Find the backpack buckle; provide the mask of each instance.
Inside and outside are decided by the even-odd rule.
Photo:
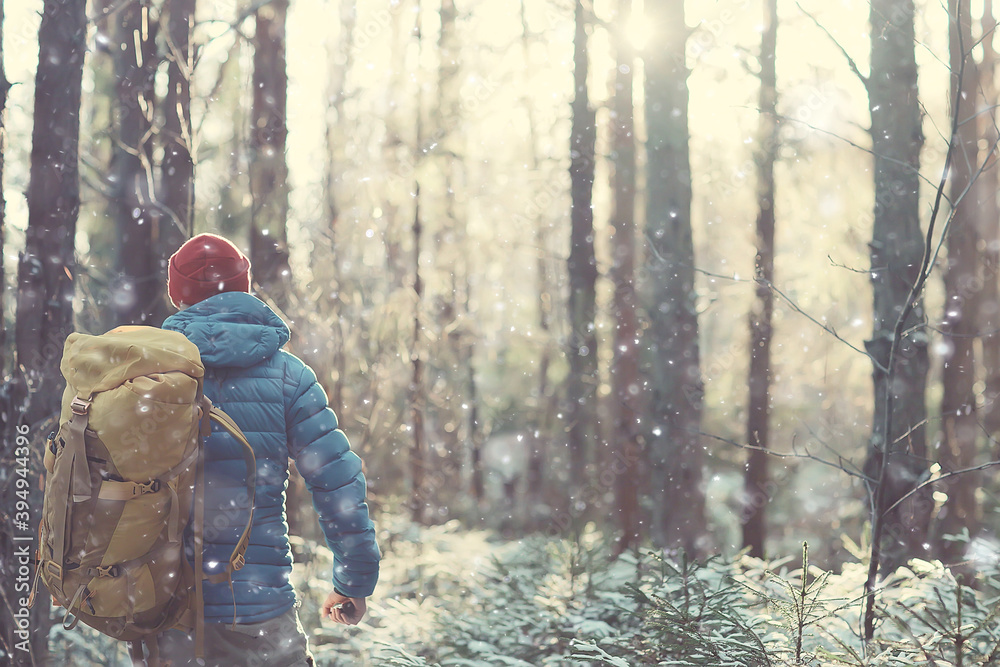
[[[92,576],[99,577],[109,577],[114,578],[120,576],[120,567],[116,564],[105,566],[98,566],[92,569]]]
[[[44,560],[43,569],[47,571],[48,574],[57,580],[62,581],[63,575],[63,569],[61,565],[51,560]]]
[[[147,493],[157,493],[161,488],[161,483],[159,479],[153,479],[149,482],[145,483],[135,483],[134,492],[135,495],[143,495]]]
[[[231,565],[233,570],[237,571],[243,568],[246,563],[245,558],[243,553],[238,553],[233,557]]]
[[[79,397],[75,397],[70,404],[71,411],[76,415],[85,416],[89,411],[92,401],[88,399],[83,399]]]

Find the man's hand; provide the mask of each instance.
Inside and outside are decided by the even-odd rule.
[[[329,618],[338,623],[352,625],[357,625],[365,615],[367,608],[365,598],[350,598],[333,591],[328,596],[323,604],[321,614],[323,618]]]

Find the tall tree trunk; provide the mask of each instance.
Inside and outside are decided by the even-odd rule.
[[[535,240],[538,254],[536,265],[538,324],[543,343],[539,352],[537,380],[537,415],[533,420],[534,432],[531,438],[526,480],[526,499],[529,510],[528,529],[533,531],[547,511],[546,505],[550,498],[546,491],[546,469],[549,453],[548,443],[551,438],[551,430],[557,406],[553,405],[549,380],[549,371],[552,361],[552,347],[550,343],[552,327],[552,296],[555,291],[551,283],[549,263],[550,228],[545,220],[537,220],[535,226]],[[532,96],[526,86],[523,91],[522,104],[527,113],[530,169],[533,174],[539,171],[538,135]],[[526,0],[520,0],[521,44],[525,65],[529,67],[531,42],[526,12]]]
[[[113,295],[113,307],[118,324],[153,324],[153,312],[162,310],[157,301],[162,299],[164,293],[154,232],[159,212],[152,206],[153,184],[153,136],[154,78],[158,62],[155,43],[157,22],[150,14],[151,4],[148,0],[126,3],[114,18],[116,28],[115,41],[117,45],[115,63],[117,90],[116,146],[114,160],[117,177],[114,204],[116,227],[119,242],[117,259],[118,279]]]
[[[587,26],[582,0],[575,0],[574,73],[575,96],[572,107],[570,178],[572,199],[570,249],[567,268],[569,277],[569,310],[571,333],[568,347],[569,375],[567,379],[565,416],[567,424],[571,506],[579,507],[583,502],[582,491],[587,485],[589,449],[596,435],[596,392],[599,381],[595,313],[597,267],[595,254],[592,197],[595,164],[596,116],[590,105],[587,83],[588,73]]]
[[[97,332],[105,331],[121,323],[113,299],[122,284],[121,279],[115,274],[120,242],[116,223],[119,207],[117,195],[122,189],[118,181],[116,156],[119,150],[117,141],[118,93],[117,66],[121,55],[118,42],[118,3],[114,0],[89,0],[88,15],[93,17],[94,34],[90,42],[93,46],[87,57],[86,69],[90,91],[84,95],[80,121],[82,132],[79,150],[82,163],[95,165],[99,173],[108,175],[90,187],[85,177],[81,182],[83,201],[96,195],[94,215],[82,215],[77,232],[85,234],[87,239],[87,254],[78,258],[84,268],[76,285],[78,292],[86,299],[88,294],[94,294],[96,308],[84,308],[75,323],[81,330]],[[89,271],[89,264],[95,264],[96,272]]]
[[[967,104],[951,111],[960,118],[955,156],[950,175],[950,193],[955,212],[947,238],[948,257],[944,278],[946,296],[942,329],[948,349],[943,358],[941,411],[942,419],[941,449],[938,458],[943,473],[971,467],[975,458],[979,426],[976,413],[974,348],[980,285],[977,224],[978,202],[974,199],[977,191],[971,190],[973,174],[978,164],[978,138],[975,101],[978,93],[978,78],[972,56],[965,57],[972,47],[971,18],[968,4],[949,0],[950,28],[949,35],[952,99],[965,99]],[[968,542],[942,539],[944,535],[967,533],[974,537],[978,526],[978,506],[975,496],[979,483],[979,474],[968,473],[941,486],[948,494],[937,520],[935,547],[936,555],[946,563],[956,563],[963,558]],[[964,75],[959,79],[964,60]]]
[[[253,95],[250,136],[251,142],[250,176],[252,200],[252,213],[250,258],[255,282],[259,284],[261,292],[283,309],[288,306],[292,285],[286,229],[288,210],[287,164],[285,158],[287,131],[286,123],[287,85],[285,41],[288,0],[274,0],[257,8],[252,77]]]
[[[58,412],[64,382],[58,368],[65,339],[73,329],[72,306],[75,268],[74,242],[80,205],[78,157],[82,68],[85,54],[84,0],[45,0],[39,33],[39,62],[36,79],[28,203],[29,218],[24,252],[19,256],[16,329],[16,353],[29,401],[22,421],[32,424]]]
[[[702,487],[703,452],[700,437],[703,397],[694,276],[695,261],[691,222],[691,176],[689,152],[687,68],[685,62],[686,28],[683,2],[647,3],[647,23],[664,38],[662,48],[651,49],[646,61],[647,189],[645,279],[641,297],[648,324],[641,368],[651,390],[648,420],[651,491],[653,500],[652,537],[659,546],[680,547],[692,553],[704,551],[705,522],[705,499]]]
[[[288,78],[285,62],[285,23],[288,13],[288,0],[275,0],[256,8],[253,44],[252,108],[250,114],[250,260],[254,280],[264,298],[270,299],[283,312],[288,309],[292,288],[292,273],[289,260],[286,226],[288,219],[288,166],[285,160],[285,150],[288,134],[287,124]],[[302,507],[308,503],[305,483],[295,466],[290,466],[287,494],[288,507]],[[288,534],[303,536],[309,532],[299,511],[288,513]]]
[[[0,0],[0,258],[4,257],[4,252],[6,240],[6,207],[3,180],[5,161],[5,148],[7,144],[7,133],[5,120],[7,97],[11,85],[6,78],[3,54],[3,39],[4,11],[3,0]],[[6,379],[6,373],[8,357],[7,336],[4,313],[6,274],[4,268],[4,262],[0,260],[0,383]]]
[[[412,435],[409,459],[411,483],[411,515],[414,522],[421,523],[425,520],[427,500],[424,495],[423,481],[426,462],[424,435],[424,418],[425,402],[424,398],[423,361],[421,357],[422,339],[422,328],[420,312],[423,298],[423,285],[419,263],[423,229],[420,214],[420,186],[418,181],[415,186],[414,208],[412,228],[413,256],[414,271],[413,278],[414,301],[413,334],[411,356],[411,379],[409,395]]]
[[[743,545],[753,557],[764,558],[767,529],[766,510],[771,498],[768,469],[769,432],[772,320],[774,301],[771,287],[774,277],[775,180],[774,169],[778,151],[778,133],[776,109],[777,97],[775,60],[777,28],[777,0],[765,0],[760,61],[760,74],[758,148],[756,157],[758,214],[756,220],[755,297],[750,314],[750,359],[748,383],[749,392],[746,441],[752,448],[748,453],[742,515]]]
[[[991,110],[980,115],[978,121],[980,138],[984,140],[990,152],[982,155],[987,161],[986,167],[979,175],[974,186],[977,192],[979,233],[982,243],[983,288],[978,305],[978,328],[981,333],[985,385],[982,415],[985,431],[991,439],[990,452],[997,452],[997,437],[1000,432],[1000,285],[1000,207],[997,200],[1000,183],[995,145],[998,139],[996,106],[1000,100],[995,80],[998,57],[994,44],[997,23],[994,13],[992,0],[985,0],[981,26],[983,55],[979,70],[980,88],[982,92],[981,108]]]
[[[440,68],[439,77],[440,117],[444,124],[438,131],[442,134],[446,207],[446,221],[454,231],[454,243],[460,248],[468,249],[467,225],[460,212],[456,212],[455,181],[464,171],[462,138],[461,81],[460,73],[461,45],[457,29],[458,12],[454,0],[442,0],[440,11]],[[481,424],[479,405],[480,399],[475,362],[476,356],[475,339],[467,327],[461,327],[453,338],[453,344],[459,351],[465,387],[464,403],[468,405],[464,421],[465,440],[469,446],[471,474],[471,492],[478,508],[486,501],[482,457],[483,429]],[[472,304],[472,254],[463,249],[461,263],[463,276],[460,281],[452,274],[454,313],[466,321],[473,321]]]
[[[340,267],[342,260],[337,236],[339,219],[338,194],[344,149],[343,106],[346,78],[351,66],[353,30],[356,16],[355,0],[342,0],[340,7],[341,26],[339,39],[326,50],[330,73],[326,91],[328,102],[325,133],[326,156],[323,197],[326,226],[318,228],[313,257],[318,259],[311,266],[315,285],[322,286],[318,297],[305,305],[305,309],[287,314],[307,325],[292,334],[298,342],[296,351],[313,367],[324,386],[328,385],[327,378],[332,378],[330,405],[339,416],[344,408],[343,390],[347,364],[345,350],[346,331],[343,323]],[[290,464],[286,498],[289,533],[302,538],[308,543],[322,538],[305,480],[294,464]]]
[[[343,302],[340,267],[342,259],[340,251],[338,233],[340,214],[338,198],[338,187],[341,181],[341,166],[337,161],[343,158],[346,133],[341,126],[343,122],[343,105],[346,95],[347,77],[353,63],[353,33],[357,18],[356,0],[341,0],[340,6],[341,26],[341,35],[335,51],[331,52],[328,61],[333,69],[328,94],[330,105],[327,115],[326,137],[327,145],[327,156],[324,200],[326,205],[326,215],[332,260],[329,264],[331,285],[327,290],[332,322],[335,332],[335,338],[332,342],[334,372],[336,379],[333,386],[332,402],[338,412],[344,408],[343,390],[347,372],[346,331],[342,322]],[[321,269],[321,263],[317,261],[313,271]]]
[[[191,100],[190,85],[194,67],[194,49],[190,39],[194,24],[196,0],[169,0],[167,53],[168,65],[168,87],[164,102],[164,151],[161,168],[162,183],[160,197],[165,210],[159,229],[159,239],[161,278],[165,279],[167,259],[185,240],[193,235],[194,178],[193,140],[190,107]]]
[[[636,152],[634,134],[633,85],[634,52],[623,27],[630,23],[632,0],[619,0],[616,21],[615,45],[617,61],[614,105],[613,149],[614,169],[613,184],[614,211],[613,261],[611,275],[614,286],[613,304],[615,317],[614,352],[612,371],[612,391],[614,398],[614,445],[616,462],[626,462],[638,459],[640,450],[639,416],[642,412],[637,404],[641,395],[638,365],[636,298],[634,282],[635,242]],[[617,505],[621,531],[616,551],[620,552],[639,545],[640,533],[638,490],[638,468],[625,466],[621,471],[613,464]]]
[[[465,361],[467,372],[467,398],[469,405],[466,430],[468,434],[470,450],[471,482],[471,491],[477,507],[482,507],[485,500],[485,484],[482,457],[483,431],[480,426],[479,393],[473,362],[474,346],[468,343],[465,347]]]
[[[2,261],[0,261],[0,383],[4,384],[0,397],[0,426],[4,439],[0,447],[0,462],[3,471],[13,468],[16,457],[11,444],[11,435],[16,435],[11,423],[14,417],[12,407],[9,403],[11,387],[7,383],[7,344],[3,312],[6,275]],[[6,210],[3,186],[3,176],[7,144],[5,116],[7,95],[10,87],[5,75],[3,48],[4,16],[4,1],[0,0],[0,258],[4,257],[6,224]],[[4,565],[14,564],[14,527],[5,520],[0,526],[0,559]],[[5,613],[0,615],[0,646],[11,646],[15,639],[14,630],[17,623]],[[3,507],[11,507],[12,495],[8,490],[12,485],[12,478],[0,470],[0,501]],[[14,590],[8,583],[1,590],[4,599],[12,599]]]
[[[457,28],[458,11],[454,0],[441,0],[439,13],[440,27],[438,46],[439,53],[437,129],[441,145],[439,158],[443,177],[445,214],[436,236],[439,247],[451,246],[459,250],[451,274],[450,318],[440,324],[451,332],[440,332],[441,340],[457,353],[455,369],[462,376],[453,378],[454,385],[464,388],[464,396],[453,404],[465,404],[464,414],[454,414],[455,421],[463,424],[463,428],[454,430],[456,442],[447,451],[449,462],[446,469],[459,471],[460,479],[466,453],[480,448],[482,436],[478,411],[479,392],[475,363],[475,341],[471,331],[465,325],[453,326],[458,323],[474,321],[471,311],[472,264],[466,219],[454,194],[464,172],[464,138],[461,99],[461,44]],[[478,466],[472,466],[472,494],[478,506],[485,500],[485,492],[481,459]],[[462,446],[457,446],[460,433],[465,435]],[[461,395],[462,389],[456,389],[454,393]]]
[[[423,283],[420,268],[420,258],[423,230],[421,215],[421,195],[420,182],[414,167],[414,206],[412,228],[412,248],[414,302],[411,359],[411,380],[409,394],[412,435],[409,461],[411,482],[411,516],[414,522],[421,523],[425,520],[427,499],[424,495],[423,481],[426,464],[426,448],[424,440],[424,413],[425,409],[422,348],[422,330],[421,313],[423,298]],[[420,77],[418,76],[415,155],[421,155],[423,147],[423,88],[419,85]],[[417,0],[415,33],[418,54],[417,65],[419,69],[422,46],[420,0]]]
[[[24,252],[19,257],[15,345],[17,374],[12,384],[5,438],[5,463],[17,452],[7,448],[24,444],[16,436],[27,438],[31,451],[40,453],[47,426],[58,412],[64,383],[58,368],[63,346],[73,327],[73,277],[75,273],[74,243],[80,204],[78,158],[82,71],[85,53],[86,17],[84,0],[44,0],[39,33],[39,58],[36,72],[30,172],[28,190],[28,222]],[[10,482],[26,467],[31,480],[29,520],[1,526],[0,570],[9,575],[19,572],[21,562],[17,547],[29,545],[31,553],[41,510],[40,461],[34,459],[29,467],[15,462],[15,466],[0,465],[0,488],[4,488],[3,507],[16,507],[12,495],[15,485]],[[39,595],[27,621],[31,629],[30,652],[14,650],[13,665],[48,664],[47,647],[49,606],[48,595]],[[25,639],[16,634],[7,606],[0,616],[4,642],[10,647]],[[17,601],[23,596],[14,589],[20,583],[16,576],[2,578],[8,601]],[[20,605],[14,605],[13,613],[19,613]]]
[[[865,344],[875,363],[873,431],[864,472],[876,481],[873,524],[885,535],[873,548],[878,550],[884,569],[891,571],[913,557],[923,557],[931,508],[929,493],[918,493],[883,517],[884,510],[914,488],[926,470],[926,379],[928,368],[927,338],[922,296],[918,296],[904,326],[906,334],[900,342],[893,369],[894,381],[890,387],[887,373],[895,326],[905,307],[911,289],[918,279],[924,248],[918,211],[919,155],[923,140],[917,91],[917,74],[914,50],[914,9],[912,0],[873,0],[871,7],[871,69],[868,92],[871,112],[875,194],[873,236],[870,247],[873,296],[873,335]],[[884,451],[888,451],[885,475],[881,475]],[[886,415],[891,390],[893,410]]]
[[[229,85],[245,81],[245,61],[251,59],[243,57],[243,50],[252,48],[237,39],[222,67],[235,70],[224,76],[220,75],[219,99],[235,99],[232,109],[232,135],[225,142],[228,172],[227,186],[218,191],[217,207],[209,207],[215,215],[215,227],[220,234],[232,240],[250,256],[248,240],[252,217],[251,181],[249,173],[252,157],[250,148],[252,131],[251,124],[253,91],[241,85]],[[256,269],[251,265],[251,279]],[[247,207],[244,203],[249,198],[251,206]]]

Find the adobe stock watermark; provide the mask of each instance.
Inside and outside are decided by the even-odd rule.
[[[29,606],[33,569],[33,544],[35,536],[31,519],[30,443],[28,424],[19,424],[16,428],[17,432],[14,453],[13,482],[14,491],[13,514],[13,558],[11,564],[15,571],[4,573],[14,579],[14,593],[18,595],[12,602],[12,616],[15,627],[14,632],[16,639],[15,650],[30,654],[30,611]]]
[[[710,19],[701,21],[692,32],[686,43],[685,53],[688,63],[696,62],[704,58],[707,53],[718,46],[723,36],[737,21],[752,4],[747,0],[742,0],[733,7],[726,7],[716,16]]]

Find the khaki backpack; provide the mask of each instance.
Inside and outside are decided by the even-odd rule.
[[[237,425],[203,396],[204,369],[197,347],[178,332],[128,325],[99,336],[71,333],[65,344],[60,368],[67,382],[58,431],[49,437],[45,454],[46,472],[37,571],[57,604],[65,608],[64,627],[69,630],[80,621],[128,644],[133,663],[143,665],[143,642],[149,650],[149,667],[159,664],[156,635],[170,628],[195,629],[197,656],[203,656],[204,604],[202,594],[203,579],[231,582],[231,572],[242,568],[252,520],[256,466],[253,451]],[[243,443],[250,516],[225,571],[217,575],[203,575],[204,475],[203,439],[209,432],[212,419]],[[183,537],[193,510],[194,569],[184,555]]]

